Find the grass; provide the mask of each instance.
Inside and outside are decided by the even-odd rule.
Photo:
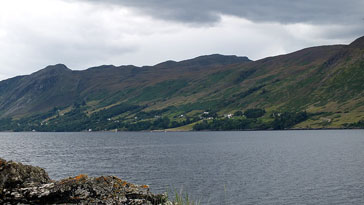
[[[166,131],[176,131],[174,132],[183,131],[192,131],[193,129],[193,127],[196,123],[201,122],[199,121],[197,122],[196,122],[189,124],[179,127],[174,128],[166,129]]]
[[[173,205],[200,205],[200,201],[199,200],[195,200],[191,199],[187,193],[183,193],[182,190],[179,192],[175,190],[174,191],[174,200],[172,202]]]
[[[82,101],[86,102],[81,111],[89,117],[94,113],[107,114],[107,118],[125,122],[134,121],[134,117],[139,111],[148,112],[155,110],[160,110],[172,106],[176,107],[160,114],[171,119],[182,114],[194,117],[207,110],[215,111],[220,115],[238,110],[245,110],[249,108],[265,108],[268,113],[272,111],[306,111],[312,113],[329,112],[334,113],[322,118],[314,118],[299,124],[295,128],[318,127],[340,127],[346,123],[353,123],[363,119],[364,107],[363,88],[364,62],[361,58],[363,51],[351,53],[352,59],[348,61],[345,56],[338,64],[331,64],[330,68],[322,67],[322,63],[330,60],[331,53],[336,53],[336,48],[319,58],[312,58],[311,54],[302,53],[298,58],[294,56],[271,58],[273,64],[261,62],[253,63],[236,67],[225,66],[201,70],[168,69],[142,72],[126,81],[123,76],[105,74],[104,77],[89,75],[102,87],[96,88],[94,84],[86,84],[78,88],[79,96],[70,95],[74,100],[67,105],[61,104],[69,101],[65,94],[76,92],[75,87],[71,86],[67,87],[62,82],[52,90],[45,90],[42,95],[31,97],[41,104],[29,105],[29,109],[15,114],[14,120],[24,119],[21,124],[37,125],[41,122],[56,122],[57,114],[48,116],[44,110],[52,111],[59,100],[60,117],[72,111],[72,103]],[[142,108],[123,113],[119,110],[113,110],[116,106],[127,102]],[[1,95],[8,96],[8,91],[21,81],[13,79],[10,85],[0,89]],[[194,124],[189,124],[181,127],[169,129],[166,131],[191,131]],[[72,120],[78,120],[87,118],[81,114]],[[263,122],[270,122],[269,115],[262,118]],[[0,111],[0,116],[9,111],[5,109]],[[67,80],[73,83],[76,76]],[[146,73],[153,71],[153,77]],[[34,116],[39,113],[38,117],[27,118],[34,115]],[[326,118],[330,119],[330,123],[326,123]],[[60,92],[60,97],[53,94]],[[104,83],[102,79],[110,79]],[[340,116],[334,114],[341,112]],[[85,119],[83,123],[89,123]]]
[[[145,87],[140,95],[132,99],[132,101],[139,102],[149,101],[157,99],[165,99],[168,97],[172,97],[178,91],[188,85],[188,82],[185,80],[179,79],[181,80],[170,80],[161,82],[156,84],[152,86]]]

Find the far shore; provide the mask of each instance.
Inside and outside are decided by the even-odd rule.
[[[170,130],[171,129],[163,130],[153,130],[133,131],[118,131],[116,132],[112,130],[94,131],[75,131],[55,132],[49,132],[29,131],[23,131],[19,132],[13,131],[0,131],[0,133],[119,133],[117,132],[124,133],[163,133],[170,132],[168,133],[177,132],[242,132],[263,131],[302,131],[329,130],[364,130],[364,128],[293,128],[289,129],[277,130],[272,129],[258,130],[260,129],[240,130],[203,130],[199,131],[189,130],[180,130],[176,129]]]

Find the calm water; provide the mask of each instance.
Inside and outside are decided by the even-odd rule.
[[[145,133],[141,132],[115,133],[0,133],[0,157],[38,166],[44,167],[52,178],[58,179],[83,173],[93,176],[104,175],[114,175],[137,184],[149,184],[154,192],[163,192],[170,188],[182,189],[188,192],[193,198],[202,200],[200,204],[364,204],[364,130],[335,130],[331,131],[272,131],[250,132],[197,132],[175,133]]]

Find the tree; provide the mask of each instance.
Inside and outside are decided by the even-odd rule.
[[[243,112],[241,111],[236,111],[235,113],[234,111],[234,116],[242,116],[243,114]]]
[[[264,109],[255,108],[253,109],[249,109],[244,112],[244,115],[248,118],[258,118],[262,116],[266,113]]]

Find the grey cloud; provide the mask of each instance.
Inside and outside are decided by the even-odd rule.
[[[166,20],[170,20],[188,23],[214,23],[220,20],[219,14],[231,15],[248,19],[252,21],[259,22],[299,23],[322,24],[360,24],[363,26],[364,22],[363,19],[364,1],[360,0],[166,0],[105,0],[101,2],[135,8],[152,16]],[[101,3],[97,0],[83,0],[86,1]]]
[[[332,39],[353,39],[358,37],[364,35],[364,0],[103,0],[102,2],[98,0],[79,0],[83,1],[131,8],[138,12],[163,20],[178,22],[194,26],[214,26],[214,24],[219,23],[222,15],[228,15],[246,19],[256,23],[268,23],[291,24],[301,23],[312,25],[332,26],[337,28],[328,29],[324,29],[319,38]]]
[[[211,53],[231,54],[248,56],[252,59],[257,59],[268,56],[282,54],[306,47],[318,45],[338,43],[348,43],[364,33],[364,27],[363,0],[240,0],[94,0],[56,0],[52,1],[40,0],[29,1],[16,0],[4,2],[0,8],[0,49],[5,51],[0,56],[0,80],[20,74],[28,74],[50,64],[63,63],[73,69],[81,69],[101,64],[120,64],[151,65],[170,59],[181,60]],[[248,22],[235,17],[245,18],[252,22]],[[20,2],[28,3],[24,6],[19,6]]]

